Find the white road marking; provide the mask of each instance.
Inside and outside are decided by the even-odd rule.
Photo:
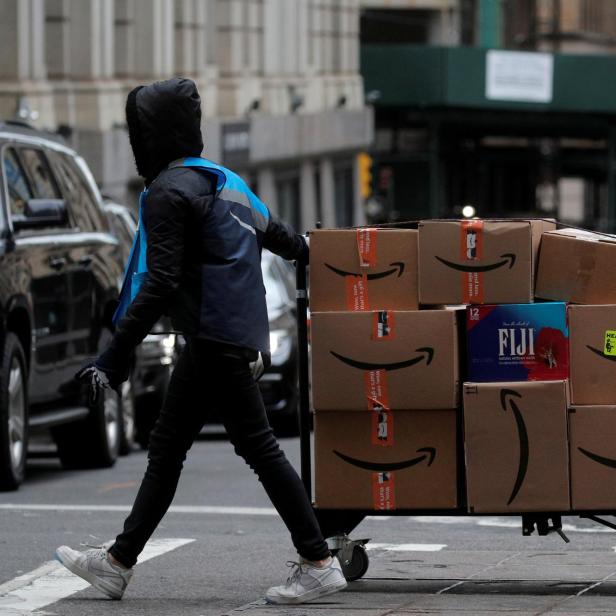
[[[373,543],[371,542],[366,545],[367,550],[384,550],[394,552],[433,552],[440,551],[446,547],[446,544],[423,544],[407,543],[403,544],[381,543]]]
[[[409,516],[409,521],[430,524],[467,525],[473,525],[487,527],[521,529],[521,518],[517,518],[511,519],[487,516],[483,517],[473,516],[435,516],[431,517],[421,516]],[[586,527],[578,526],[573,524],[565,523],[561,529],[565,532],[594,533],[614,533],[611,529],[599,526]]]
[[[50,561],[32,571],[0,585],[0,613],[12,616],[24,616],[67,597],[88,587],[89,583],[73,574],[56,561]],[[141,563],[193,542],[195,539],[155,539],[148,542],[137,563]]]
[[[0,504],[0,510],[31,511],[45,511],[68,512],[74,511],[83,512],[130,512],[132,506],[128,505],[103,505],[69,504]],[[257,515],[274,516],[278,515],[274,508],[258,507],[209,506],[174,505],[169,508],[169,513],[202,514],[243,515]]]

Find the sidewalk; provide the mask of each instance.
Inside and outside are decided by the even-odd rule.
[[[296,606],[270,606],[259,600],[228,612],[226,616],[375,616],[443,615],[448,616],[488,616],[500,614],[515,616],[537,616],[547,614],[562,616],[616,615],[616,553],[577,551],[562,552],[466,551],[417,552],[402,554],[375,550],[370,552],[370,567],[364,579],[350,584],[346,590],[326,598],[322,602]]]

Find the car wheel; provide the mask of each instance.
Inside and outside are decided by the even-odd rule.
[[[55,428],[52,433],[58,449],[58,454],[63,467],[71,469],[84,468],[103,468],[113,466],[119,454],[121,435],[121,425],[122,419],[120,395],[112,389],[106,389],[98,398],[96,402],[89,404],[90,410],[88,417],[80,421]]]
[[[84,387],[83,397],[85,405],[89,407],[88,416],[79,421],[57,427],[52,430],[52,435],[56,443],[60,460],[64,468],[103,468],[113,466],[119,454],[122,429],[122,406],[120,394],[111,389],[105,389],[94,403],[90,401],[88,388]],[[109,330],[103,330],[99,344],[99,349],[104,348],[113,335]]]
[[[2,354],[2,366],[0,370],[0,490],[16,490],[24,480],[28,441],[28,416],[27,371],[25,357],[23,350],[18,338],[10,331],[6,336]]]
[[[133,384],[131,378],[122,384],[120,388],[121,416],[122,420],[121,423],[120,446],[119,451],[120,455],[128,455],[134,448],[136,441],[135,401]]]

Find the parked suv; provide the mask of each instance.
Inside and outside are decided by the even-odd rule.
[[[0,121],[0,489],[16,489],[23,480],[29,435],[32,430],[50,429],[64,467],[95,467],[112,465],[117,457],[122,436],[122,403],[117,393],[108,392],[93,404],[73,378],[76,371],[102,348],[111,336],[111,317],[116,303],[122,271],[117,258],[118,240],[111,234],[98,189],[86,164],[75,152],[50,135],[25,126]]]
[[[148,445],[150,432],[162,406],[171,373],[177,359],[178,344],[176,334],[172,332],[172,326],[169,317],[162,317],[154,326],[151,332],[136,349],[135,356],[130,379],[122,385],[123,402],[124,440],[122,444],[121,453],[130,449],[131,441],[136,441],[145,450]],[[114,202],[109,198],[103,196],[103,206],[114,234],[120,240],[120,250],[118,254],[122,266],[128,261],[134,237],[137,230],[137,221],[131,210],[125,206]]]

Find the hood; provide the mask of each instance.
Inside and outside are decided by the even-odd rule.
[[[145,179],[146,185],[150,184],[169,163],[180,158],[200,155],[203,149],[203,142],[201,132],[201,100],[196,86],[193,81],[181,77],[134,88],[128,95],[126,107],[126,117],[130,141],[139,175]]]

